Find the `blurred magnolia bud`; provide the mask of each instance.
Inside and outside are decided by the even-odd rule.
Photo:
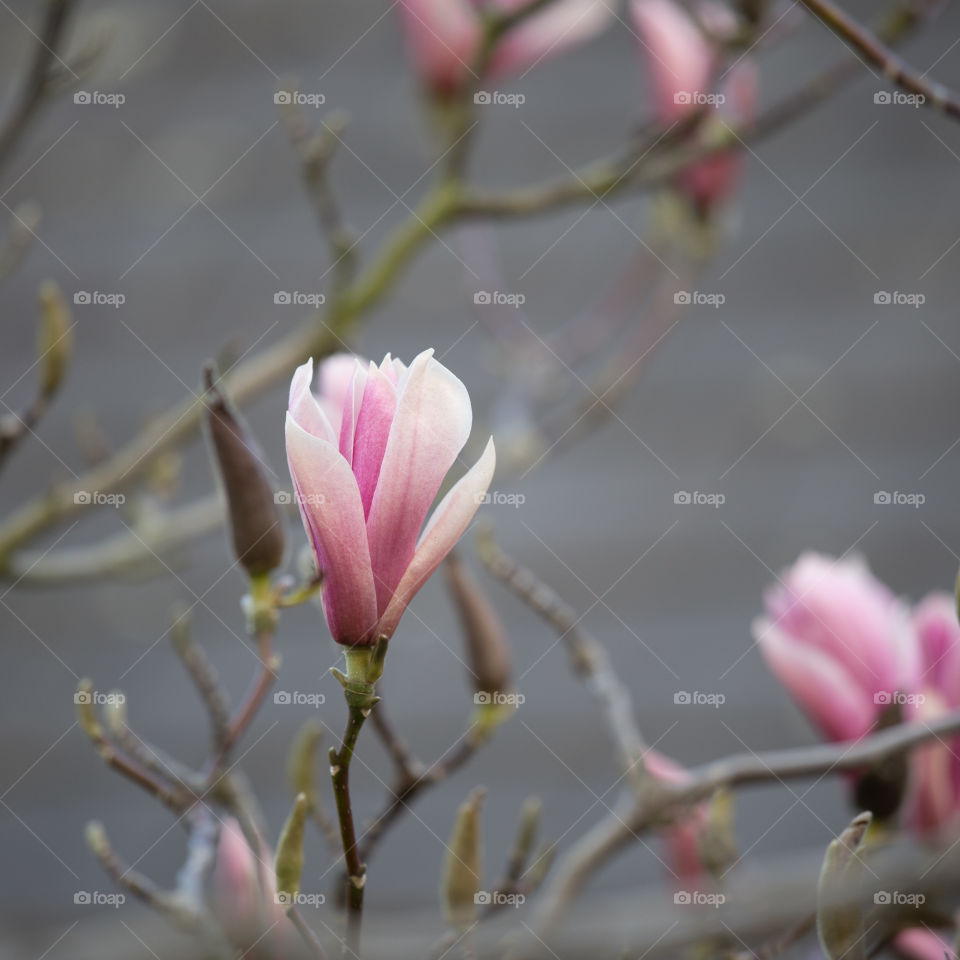
[[[282,830],[278,843],[275,872],[278,895],[292,898],[299,892],[304,860],[303,848],[304,840],[304,829],[308,805],[307,796],[302,793],[297,796],[290,814]]]
[[[465,639],[470,678],[475,693],[491,695],[509,690],[511,677],[511,656],[502,624],[496,612],[476,580],[461,561],[457,552],[453,550],[448,557],[445,566],[447,583],[457,609]]]
[[[238,821],[231,816],[223,821],[217,844],[215,864],[212,875],[212,906],[214,914],[230,942],[239,949],[250,952],[256,944],[266,941],[270,947],[279,947],[282,943],[284,928],[279,922],[283,919],[283,912],[279,907],[272,876],[268,863],[259,862]],[[267,858],[271,852],[267,850],[263,853]]]
[[[251,439],[223,395],[214,384],[212,367],[208,365],[204,371],[204,382],[207,393],[207,423],[214,452],[228,501],[233,548],[237,559],[251,577],[261,577],[282,564],[284,550],[284,526],[275,501],[273,489],[266,476],[262,461],[255,450]]]
[[[40,285],[38,293],[39,307],[37,347],[41,394],[48,398],[54,395],[63,382],[72,356],[73,342],[71,314],[58,285],[53,280],[47,280]]]
[[[872,819],[869,811],[858,815],[838,838],[829,843],[822,866],[817,890],[817,930],[825,953],[829,960],[860,960],[867,955],[863,941],[863,905],[851,896],[856,892],[856,883],[863,870],[862,854],[864,849],[864,840]]]
[[[112,736],[118,737],[124,734],[127,726],[126,703],[125,695],[120,691],[114,690],[109,693],[103,708],[103,716],[106,727]]]
[[[448,923],[454,930],[466,930],[474,921],[481,880],[481,865],[482,857],[479,818],[480,807],[486,792],[484,788],[477,788],[459,809],[453,831],[448,845],[441,886],[441,899]]]
[[[78,723],[90,739],[96,742],[103,741],[103,730],[99,721],[94,703],[94,690],[92,681],[85,678],[79,681],[74,697],[77,713]]]
[[[323,726],[319,720],[311,718],[306,721],[298,733],[291,748],[288,764],[288,777],[294,796],[302,794],[306,797],[308,811],[314,809],[319,801],[317,786],[317,773],[316,758],[323,736]]]
[[[735,800],[733,791],[728,788],[721,788],[715,791],[707,808],[698,838],[698,852],[700,860],[707,871],[715,877],[721,876],[734,863],[739,859],[735,834]]]

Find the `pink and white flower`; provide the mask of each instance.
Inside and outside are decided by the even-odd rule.
[[[495,469],[495,453],[492,437],[479,459],[447,493],[424,526],[428,511],[471,433],[472,413],[469,396],[462,382],[425,350],[408,367],[387,355],[380,365],[357,358],[331,357],[321,365],[318,397],[311,392],[312,360],[297,369],[292,381],[286,423],[287,455],[303,523],[324,578],[322,597],[327,622],[335,641],[347,645],[373,645],[380,636],[391,637],[408,603],[466,530],[487,490]]]

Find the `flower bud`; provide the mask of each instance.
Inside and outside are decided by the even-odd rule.
[[[208,365],[204,370],[209,435],[228,501],[233,548],[237,559],[251,577],[263,576],[283,563],[284,535],[283,522],[276,505],[273,490],[265,474],[263,462],[255,450],[251,439],[213,380],[213,368]]]
[[[858,815],[837,839],[830,842],[824,859],[818,884],[817,927],[821,943],[828,960],[858,960],[866,956],[863,940],[863,906],[851,897],[851,885],[855,883],[862,869],[861,855],[864,847],[864,839],[872,818],[868,811]]]
[[[316,759],[318,750],[323,738],[323,725],[319,720],[309,719],[298,733],[291,748],[288,764],[288,778],[295,796],[302,794],[306,797],[308,810],[314,809],[320,801],[317,786],[317,776]]]
[[[278,894],[285,894],[292,897],[299,892],[301,878],[304,862],[303,848],[305,823],[308,803],[306,795],[302,793],[297,796],[290,814],[282,830],[278,843],[276,861],[276,887]]]
[[[448,924],[455,930],[464,931],[474,922],[476,907],[476,896],[480,889],[482,858],[479,819],[480,806],[485,795],[484,788],[477,788],[459,809],[453,831],[448,846],[441,887],[441,898]]]
[[[59,286],[51,279],[41,284],[38,293],[40,311],[39,315],[37,348],[41,394],[49,399],[61,386],[71,359],[73,343],[71,316]]]
[[[446,580],[457,609],[466,643],[466,650],[471,683],[475,693],[495,694],[509,690],[511,675],[511,656],[502,624],[495,610],[470,572],[462,563],[456,552],[451,552],[446,561]]]

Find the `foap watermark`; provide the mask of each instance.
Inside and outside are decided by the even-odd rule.
[[[322,906],[326,902],[324,893],[306,893],[299,891],[295,893],[285,892],[281,892],[274,893],[274,902],[279,905],[286,908],[293,906],[317,907]]]
[[[909,506],[917,509],[925,503],[925,495],[921,493],[912,492],[891,491],[878,491],[874,493],[873,500],[875,505]]]
[[[709,506],[716,509],[723,505],[726,499],[724,494],[720,493],[710,493],[698,491],[687,491],[683,490],[674,492],[673,499],[674,504],[679,505],[686,505]]]
[[[920,893],[907,893],[899,891],[877,891],[874,895],[874,902],[876,905],[907,906],[919,907],[926,903],[926,898],[924,894]]]
[[[98,891],[76,891],[73,896],[73,902],[77,905],[108,906],[115,908],[122,906],[126,900],[124,893],[105,893]]]
[[[514,108],[518,108],[526,102],[526,98],[524,94],[499,91],[476,91],[474,94],[474,104],[482,106],[510,106]]]
[[[73,296],[73,300],[74,304],[83,306],[87,305],[106,306],[110,306],[116,309],[123,305],[126,301],[126,297],[123,293],[113,292],[91,291],[76,291]]]
[[[286,506],[296,503],[302,506],[318,506],[327,503],[325,495],[317,493],[313,494],[304,494],[299,492],[293,493],[286,491],[276,491],[274,494],[274,503],[280,506]]]
[[[275,691],[273,697],[273,701],[275,705],[308,706],[317,709],[325,703],[325,695],[321,693],[308,693],[297,691]]]
[[[79,490],[74,492],[73,497],[73,501],[75,505],[109,506],[116,507],[122,506],[126,500],[126,496],[122,493],[109,493],[98,491]]]
[[[474,895],[474,901],[475,905],[484,906],[509,906],[517,908],[523,905],[526,899],[525,895],[520,893],[509,893],[501,891],[477,891]]]
[[[716,309],[723,305],[726,300],[725,294],[699,291],[677,291],[674,295],[674,303],[677,305],[693,305],[710,306]]]
[[[681,705],[704,705],[718,708],[726,702],[726,698],[724,694],[720,693],[707,693],[699,691],[679,691],[674,694],[674,704]]]
[[[722,93],[717,92],[689,91],[681,90],[674,93],[674,103],[677,105],[685,105],[719,107],[726,102],[726,96]]]
[[[78,690],[73,694],[74,704],[81,705],[112,706],[123,705],[126,701],[125,693],[114,691],[108,693],[104,693],[94,690]]]
[[[876,105],[893,105],[919,107],[925,104],[926,98],[924,94],[916,93],[910,93],[900,90],[881,90],[874,93],[873,100]]]
[[[273,301],[275,305],[307,306],[316,308],[325,304],[325,295],[322,293],[315,293],[296,291],[276,291],[273,296]]]
[[[499,491],[487,491],[482,494],[475,494],[475,502],[479,504],[487,504],[497,506],[508,506],[517,509],[525,503],[526,499],[525,494]]]
[[[79,105],[108,106],[116,109],[123,105],[126,101],[125,95],[121,93],[109,93],[98,91],[76,91],[73,96],[73,103]]]
[[[887,706],[895,704],[902,705],[918,706],[926,703],[926,696],[921,693],[906,693],[899,691],[877,691],[874,695],[874,702],[876,705]]]
[[[925,303],[927,297],[922,293],[912,293],[897,291],[878,291],[874,293],[873,300],[875,305],[909,306],[918,309]]]
[[[695,891],[678,890],[674,894],[673,901],[675,905],[680,905],[711,906],[718,909],[726,900],[725,894],[693,890]]]
[[[318,108],[326,103],[326,98],[324,94],[317,92],[308,92],[297,90],[279,90],[274,93],[274,101],[275,105],[288,106],[292,105]]]
[[[510,693],[480,691],[474,694],[474,703],[478,705],[519,706],[525,703],[525,695],[518,693]]]
[[[524,294],[520,293],[513,293],[501,291],[478,291],[474,293],[473,299],[474,305],[485,305],[508,306],[517,309],[525,303],[526,298]]]

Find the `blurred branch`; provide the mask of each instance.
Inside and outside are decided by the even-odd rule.
[[[0,124],[0,169],[8,162],[15,146],[49,92],[50,74],[55,61],[59,61],[57,50],[62,39],[66,23],[75,0],[48,0],[43,17],[43,21],[37,34],[32,58],[28,67],[22,87],[7,115]]]
[[[943,739],[960,732],[960,709],[926,723],[902,724],[865,737],[858,741],[734,756],[691,769],[685,783],[672,785],[659,782],[649,786],[640,799],[622,803],[589,831],[560,859],[551,881],[542,893],[537,909],[537,923],[542,930],[553,928],[588,879],[616,854],[651,828],[661,825],[678,811],[707,798],[719,788],[771,783],[857,770],[887,761],[933,739]]]
[[[572,669],[586,683],[603,707],[608,728],[619,753],[621,769],[639,786],[643,778],[643,763],[644,741],[636,722],[629,690],[620,680],[603,645],[580,626],[582,617],[530,571],[522,567],[502,550],[496,542],[491,529],[487,527],[477,534],[477,552],[486,569],[515,595],[554,628],[567,649]]]
[[[886,46],[876,35],[829,0],[800,0],[803,6],[854,50],[862,55],[866,61],[881,70],[886,78],[909,93],[922,97],[921,103],[936,107],[955,118],[960,118],[960,100],[946,85],[929,81]]]

